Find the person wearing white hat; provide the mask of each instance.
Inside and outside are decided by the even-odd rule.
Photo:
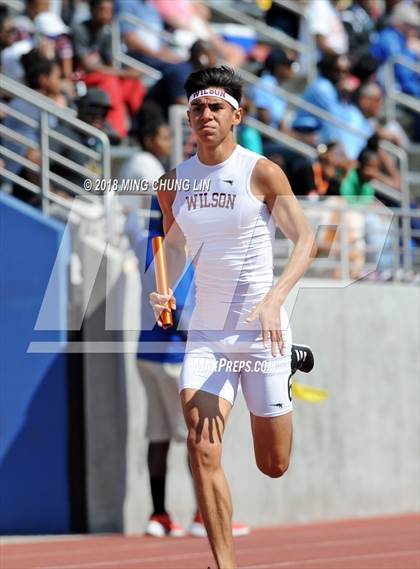
[[[43,12],[34,17],[34,22],[35,28],[37,32],[48,37],[56,37],[70,32],[70,28],[66,26],[60,16],[52,12]]]
[[[46,56],[52,59],[57,58],[60,64],[63,79],[67,82],[66,88],[70,95],[74,95],[71,80],[72,82],[73,66],[73,49],[72,44],[68,36],[70,33],[70,28],[66,26],[60,16],[51,11],[44,11],[39,13],[34,17],[33,21],[35,32],[35,46],[40,48]]]

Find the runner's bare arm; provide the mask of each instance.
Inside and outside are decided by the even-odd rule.
[[[166,252],[169,277],[169,282],[173,285],[181,275],[185,267],[186,255],[186,243],[184,234],[175,220],[172,210],[172,205],[176,196],[176,191],[170,190],[165,190],[165,182],[176,178],[176,170],[174,169],[160,177],[158,187],[157,196],[163,217],[163,225],[165,236],[165,248]]]
[[[277,225],[287,238],[291,239],[295,245],[286,267],[278,281],[255,308],[245,322],[251,322],[257,318],[261,321],[263,345],[267,347],[271,340],[271,351],[274,357],[278,349],[281,355],[285,355],[285,349],[280,318],[280,309],[293,286],[300,279],[307,269],[316,253],[313,234],[304,216],[301,208],[296,198],[291,190],[289,182],[281,169],[271,161],[262,158],[257,163],[253,171],[251,182],[251,189],[258,199],[263,199],[267,205]]]
[[[170,288],[169,295],[162,295],[156,292],[151,293],[149,299],[155,314],[158,325],[162,326],[159,316],[168,301],[173,310],[176,306],[176,301],[173,295],[173,288],[178,279],[182,274],[185,267],[186,257],[185,242],[185,238],[179,226],[175,220],[172,211],[172,205],[176,195],[175,191],[165,190],[165,184],[168,180],[175,179],[176,173],[175,169],[160,177],[157,192],[157,196],[163,217],[163,226],[165,235],[164,244],[167,263],[168,277]]]
[[[269,160],[260,160],[255,166],[252,178],[252,187],[256,189],[256,192],[262,195],[277,225],[286,237],[294,242],[294,247],[285,269],[272,290],[276,297],[283,302],[295,284],[305,273],[316,255],[316,247],[314,235],[304,215],[302,208],[293,193],[288,180],[282,169]]]

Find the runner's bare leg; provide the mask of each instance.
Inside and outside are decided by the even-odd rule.
[[[207,532],[210,544],[218,569],[237,569],[236,565],[232,534],[232,504],[230,492],[221,463],[222,445],[222,439],[227,420],[232,406],[227,400],[205,392],[192,389],[184,389],[181,393],[181,400],[188,431],[188,449],[198,503]]]

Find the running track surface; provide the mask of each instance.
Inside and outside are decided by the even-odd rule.
[[[239,568],[247,569],[420,569],[420,516],[412,515],[400,517],[380,518],[287,527],[256,529],[249,536],[235,539]],[[189,537],[175,539],[171,538],[160,539],[135,536],[110,535],[106,536],[75,536],[21,540],[7,539],[2,540],[0,564],[1,569],[206,569],[215,566],[209,551],[207,540]]]

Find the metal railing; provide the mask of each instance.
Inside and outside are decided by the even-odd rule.
[[[6,0],[6,2],[5,2],[11,10],[15,11],[18,13],[22,13],[25,9],[25,2],[22,0]],[[0,4],[2,3],[1,1]]]
[[[113,192],[106,192],[102,195],[92,195],[69,180],[51,171],[51,162],[57,163],[73,172],[95,181],[101,178],[110,179],[110,145],[108,137],[101,131],[78,119],[74,110],[62,107],[54,103],[51,99],[0,73],[1,89],[13,98],[22,99],[37,108],[39,112],[39,120],[27,116],[5,103],[1,103],[1,111],[39,132],[39,143],[1,124],[0,131],[2,142],[0,149],[2,156],[20,165],[39,177],[39,184],[28,180],[4,167],[0,168],[0,176],[10,182],[18,184],[29,191],[40,196],[43,214],[49,215],[51,203],[56,203],[68,210],[72,209],[72,200],[63,198],[51,190],[51,183],[56,187],[63,189],[71,196],[77,196],[87,203],[103,203],[103,213],[100,213],[98,219],[105,216],[108,237],[111,241],[115,232],[113,198]],[[51,127],[48,120],[52,115],[57,121],[68,125],[73,129],[93,137],[99,141],[100,149],[95,150],[87,147]],[[76,150],[87,158],[95,162],[95,170],[60,155],[51,149],[50,140],[56,140],[65,145]],[[11,140],[26,148],[36,150],[40,153],[41,164],[38,164],[3,145],[5,139]],[[78,214],[91,220],[92,216],[87,207],[86,213],[81,209]],[[94,207],[96,213],[98,217],[98,209]]]
[[[120,24],[125,21],[134,25],[151,33],[155,33],[169,45],[173,47],[177,46],[176,42],[171,34],[164,30],[158,32],[151,26],[145,22],[131,14],[122,13],[114,17],[112,24],[112,50],[113,64],[116,66],[126,65],[137,70],[153,81],[158,81],[162,75],[160,71],[140,61],[124,52],[123,48],[124,44],[124,40],[121,36]]]
[[[385,107],[387,120],[396,120],[397,106],[402,106],[411,111],[418,113],[420,113],[420,102],[414,97],[405,93],[398,89],[398,83],[395,74],[395,65],[401,65],[416,72],[419,76],[418,80],[420,81],[420,64],[403,56],[392,56],[384,65],[384,78],[386,93]]]
[[[400,273],[407,276],[420,272],[420,230],[411,228],[412,219],[420,219],[420,209],[390,208],[376,205],[352,206],[340,198],[329,198],[316,201],[309,199],[299,199],[304,211],[314,230],[317,240],[319,255],[314,261],[308,275],[332,276],[346,282],[366,276],[371,272],[381,272],[389,278],[397,278]],[[281,271],[286,264],[292,244],[283,238],[277,238],[274,250],[276,271]],[[366,226],[355,240],[353,233],[352,225],[349,214],[356,214],[363,223],[373,216],[377,219],[375,231],[368,231]],[[409,224],[410,245],[408,249],[404,246],[405,219]],[[329,231],[333,238],[325,240],[325,235]],[[387,260],[384,266],[384,256]],[[355,264],[359,264],[356,271]]]
[[[371,273],[377,273],[377,278],[387,280],[411,280],[420,273],[420,229],[411,229],[411,220],[420,218],[420,209],[388,208],[381,205],[349,205],[342,197],[320,198],[317,202],[310,198],[298,198],[308,220],[314,232],[318,248],[318,254],[307,273],[308,277],[334,278],[346,284],[366,277]],[[273,245],[274,275],[279,275],[286,265],[294,244],[277,231]],[[152,217],[159,217],[160,213],[147,209],[142,209],[137,211],[144,227],[148,227],[148,220]],[[403,247],[403,227],[405,218],[409,221],[411,245],[408,250]],[[364,222],[369,218],[376,217],[376,223],[368,231],[368,224]],[[145,195],[153,196],[153,190],[148,190]],[[359,234],[355,236],[354,221]],[[407,255],[411,257],[408,264],[405,259]]]

